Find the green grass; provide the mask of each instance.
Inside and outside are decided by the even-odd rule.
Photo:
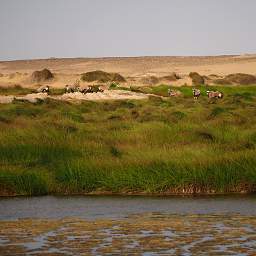
[[[197,101],[193,100],[190,87],[180,87],[183,96],[163,99],[154,96],[146,100],[109,101],[103,102],[85,102],[78,104],[49,100],[35,104],[24,102],[17,102],[0,106],[0,193],[27,195],[54,194],[52,193],[69,194],[108,191],[120,193],[133,192],[155,193],[168,192],[199,192],[206,193],[212,191],[221,193],[230,192],[239,192],[244,189],[255,191],[256,177],[256,117],[255,113],[256,101],[256,87],[216,87],[224,93],[224,99],[210,103],[205,94],[208,87],[201,87],[203,96]],[[167,88],[164,84],[155,88],[146,88],[157,95],[165,95]]]
[[[256,96],[256,93],[255,86],[229,86],[231,85],[223,86],[211,86],[207,85],[199,86],[186,86],[176,87],[164,84],[161,84],[157,86],[133,86],[129,89],[132,91],[140,92],[145,93],[149,93],[161,96],[168,96],[168,90],[169,88],[174,89],[181,91],[184,97],[191,97],[192,89],[193,88],[197,88],[201,90],[201,95],[206,96],[207,96],[206,91],[209,90],[220,91],[224,93],[224,96],[233,96],[240,97],[248,99],[250,99],[255,96]]]
[[[30,88],[24,88],[19,85],[14,85],[16,86],[6,87],[1,87],[0,85],[0,95],[21,95],[28,94],[34,92],[34,90]]]

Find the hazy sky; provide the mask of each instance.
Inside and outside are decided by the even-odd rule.
[[[256,0],[0,0],[0,60],[58,57],[89,57],[112,56],[180,55],[212,55],[227,54],[256,53]]]

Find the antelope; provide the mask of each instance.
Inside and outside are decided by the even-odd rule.
[[[168,89],[168,95],[171,96],[175,96],[173,97],[178,96],[182,93],[180,91],[176,90]]]
[[[50,89],[48,85],[44,86],[42,86],[37,89],[37,92],[40,93],[49,93],[49,89]]]
[[[66,85],[65,88],[65,92],[68,93],[75,93],[73,92],[77,91],[78,87],[74,85]]]
[[[192,89],[194,98],[195,99],[197,100],[201,94],[200,90],[198,89]]]
[[[79,91],[80,81],[78,80],[76,80],[73,85],[66,85],[65,88],[66,93],[74,93],[75,91]]]
[[[207,91],[207,94],[208,98],[220,98],[218,99],[223,98],[223,93],[218,91]]]

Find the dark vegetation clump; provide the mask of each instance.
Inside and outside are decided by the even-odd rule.
[[[224,85],[233,85],[231,84],[238,85],[251,85],[256,84],[256,76],[248,74],[240,73],[236,73],[234,74],[230,74],[228,75],[224,78],[215,79],[213,82],[215,83],[213,84]]]
[[[180,120],[186,117],[186,114],[184,112],[178,111],[176,111],[172,113],[172,117],[173,115],[176,119]]]
[[[205,131],[197,131],[196,134],[198,137],[204,140],[212,141],[214,140],[214,136],[209,132]]]
[[[31,76],[32,83],[33,82],[37,82],[37,83],[41,82],[45,82],[53,79],[54,77],[53,73],[49,70],[48,69],[44,69],[40,71],[34,71]]]
[[[228,80],[229,79],[223,78],[221,79],[220,77],[219,79],[215,79],[213,82],[214,84],[221,85],[230,85],[233,83]]]
[[[189,76],[192,80],[193,85],[203,85],[205,82],[204,78],[196,72],[191,72],[190,71]]]
[[[109,73],[104,71],[98,70],[94,71],[88,72],[87,73],[83,73],[81,76],[81,80],[87,82],[92,82],[96,81],[104,83],[109,82],[126,82],[125,78],[118,73]]]
[[[109,89],[116,89],[118,86],[118,84],[114,82],[112,82],[109,87]]]
[[[231,74],[226,76],[225,79],[226,80],[230,82],[231,83],[239,85],[247,85],[256,84],[256,77],[252,75],[248,74],[238,73],[234,74]]]

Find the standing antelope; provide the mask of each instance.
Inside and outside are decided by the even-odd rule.
[[[197,100],[201,94],[200,90],[198,89],[192,89],[194,98],[195,99]]]

